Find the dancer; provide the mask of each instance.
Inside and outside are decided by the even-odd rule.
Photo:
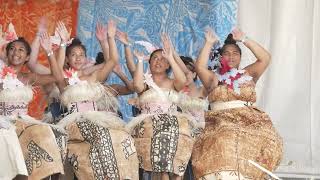
[[[31,50],[30,45],[22,37],[9,43],[6,48],[8,63],[10,67],[3,67],[1,75],[2,75],[2,89],[0,93],[1,111],[1,118],[15,126],[16,130],[24,157],[29,179],[40,179],[45,178],[51,175],[64,173],[62,163],[64,147],[64,136],[63,131],[57,127],[40,122],[27,115],[28,103],[32,100],[33,94],[32,88],[27,84],[43,85],[55,82],[54,75],[40,75],[32,73],[26,74],[20,72],[24,64],[28,61]],[[51,50],[48,54],[49,61],[52,67],[57,66],[54,56],[51,56]],[[44,34],[42,36],[42,40],[48,35]],[[18,153],[16,157],[20,157]],[[59,176],[55,176],[56,179]]]
[[[145,171],[152,172],[152,178],[160,177],[162,179],[169,179],[170,176],[174,179],[181,179],[184,173],[190,157],[194,141],[194,137],[192,133],[192,129],[194,125],[190,120],[177,111],[177,104],[179,100],[178,92],[183,88],[186,82],[186,78],[183,72],[175,61],[172,54],[172,50],[167,36],[162,36],[164,49],[159,49],[151,53],[149,62],[151,74],[147,74],[143,75],[143,67],[144,55],[135,51],[134,54],[138,59],[138,63],[134,72],[134,84],[135,90],[139,95],[139,107],[142,113],[129,122],[128,127],[131,131],[135,141],[141,168]],[[171,80],[167,74],[171,67],[175,78]]]
[[[88,75],[84,74],[82,70],[86,57],[86,50],[79,40],[75,39],[72,42],[67,48],[61,47],[65,51],[66,61],[71,69],[65,71],[66,81],[62,75],[57,76],[60,91],[62,104],[68,108],[68,114],[57,125],[63,127],[67,132],[69,136],[67,148],[68,152],[67,158],[72,167],[74,172],[79,180],[84,179],[138,179],[138,161],[133,140],[130,135],[126,131],[124,122],[117,116],[117,101],[113,95],[105,89],[101,83],[105,81],[112,70],[118,62],[118,54],[115,41],[116,26],[113,21],[108,21],[108,27],[99,24],[97,27],[96,35],[103,49],[104,57],[108,57],[102,68]],[[66,29],[61,26],[59,31],[60,37],[65,37],[67,33]],[[60,73],[62,70],[64,58],[58,61],[60,65]],[[108,53],[103,47],[109,45]]]
[[[274,128],[268,115],[253,105],[256,100],[255,88],[255,84],[270,62],[270,55],[266,50],[253,40],[246,37],[244,33],[236,28],[227,38],[224,45],[221,50],[221,62],[222,66],[219,71],[215,73],[207,69],[207,62],[212,46],[217,42],[217,38],[211,29],[206,32],[205,39],[205,43],[196,63],[196,70],[203,84],[209,93],[209,98],[211,110],[207,113],[206,120],[206,126],[203,132],[198,139],[194,148],[192,158],[193,170],[196,179],[224,179],[228,180],[251,179],[263,179],[265,176],[264,172],[249,163],[248,160],[252,160],[271,171],[275,170],[279,164],[282,157],[282,140]],[[254,63],[240,70],[239,66],[241,57],[241,50],[236,41],[241,42],[251,50],[257,59]]]

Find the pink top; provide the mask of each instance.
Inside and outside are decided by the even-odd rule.
[[[81,112],[92,111],[96,111],[97,109],[95,102],[91,101],[82,101],[80,102],[76,102],[70,103],[68,107],[68,111],[71,113],[76,112]]]

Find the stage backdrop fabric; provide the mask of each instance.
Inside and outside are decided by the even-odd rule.
[[[122,31],[127,32],[133,45],[132,49],[142,47],[138,47],[132,42],[143,40],[149,42],[161,48],[160,37],[160,32],[167,32],[170,36],[177,50],[181,55],[194,57],[195,58],[203,44],[205,27],[209,26],[214,28],[219,37],[223,40],[231,30],[236,22],[237,4],[237,0],[128,0],[124,1],[112,0],[107,1],[103,0],[81,0],[79,5],[78,20],[78,35],[88,49],[88,56],[94,58],[100,49],[99,45],[95,37],[95,27],[98,21],[106,23],[108,19],[114,19],[118,24],[118,28]],[[126,105],[128,96],[120,98],[121,110],[127,122],[131,116],[131,106]],[[124,66],[125,63],[123,46],[118,43],[118,46],[121,58],[122,69],[126,69]],[[108,82],[111,83],[121,83],[119,79],[112,74]],[[131,77],[126,70],[126,73],[131,80]]]

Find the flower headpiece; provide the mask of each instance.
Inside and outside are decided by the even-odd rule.
[[[68,79],[69,86],[70,85],[80,84],[87,81],[81,81],[78,76],[78,72],[74,69],[72,68],[70,68],[64,71],[64,77]]]
[[[18,37],[16,33],[15,29],[12,23],[11,22],[8,26],[7,31],[5,32],[2,31],[2,27],[0,25],[0,47],[1,47],[6,44],[10,42],[18,39]]]

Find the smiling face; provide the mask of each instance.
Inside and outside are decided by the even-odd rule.
[[[226,59],[228,63],[228,65],[232,68],[238,68],[240,64],[241,56],[241,51],[240,53],[238,46],[237,48],[235,44],[227,44],[229,45],[225,45],[224,49],[223,47],[223,52],[221,53],[222,57]]]
[[[22,65],[26,63],[29,59],[30,50],[26,46],[24,43],[17,40],[18,41],[11,42],[13,43],[8,44],[7,51],[7,56],[9,65],[16,66]]]
[[[70,51],[67,56],[67,62],[68,62],[70,67],[76,70],[80,70],[83,66],[85,63],[86,59],[86,55],[84,49],[80,46],[74,46]]]
[[[167,69],[171,68],[170,67],[169,63],[162,55],[162,50],[159,50],[159,51],[152,53],[152,55],[149,62],[150,64],[150,70],[152,74],[159,73],[166,73]]]

